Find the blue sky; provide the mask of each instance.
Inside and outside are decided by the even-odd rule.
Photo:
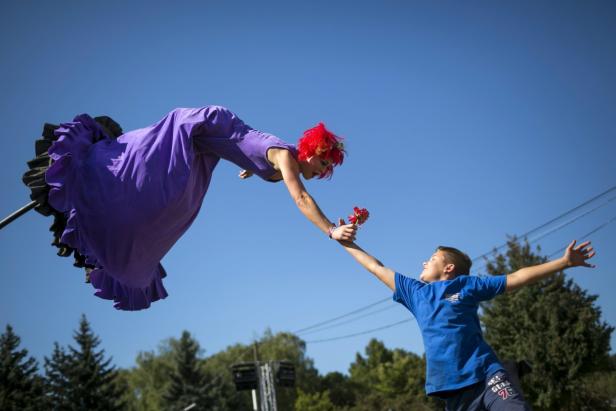
[[[329,218],[348,215],[354,205],[369,208],[372,217],[361,231],[357,242],[391,267],[413,277],[437,245],[454,245],[475,257],[506,241],[506,235],[526,232],[616,184],[616,25],[616,4],[610,1],[572,2],[387,1],[381,2],[119,2],[26,2],[8,0],[0,4],[2,160],[0,214],[6,215],[30,200],[21,178],[43,123],[70,121],[76,113],[109,114],[128,130],[152,124],[173,108],[224,104],[252,126],[292,142],[319,120],[347,140],[348,156],[331,181],[309,181],[306,186]],[[107,353],[122,367],[132,366],[138,351],[155,349],[161,340],[191,330],[209,356],[236,342],[249,343],[265,331],[294,331],[388,297],[390,293],[299,213],[282,184],[267,184],[254,178],[240,182],[234,164],[219,164],[202,209],[193,226],[162,261],[169,274],[164,283],[171,296],[142,312],[116,312],[109,301],[98,299],[68,259],[56,257],[48,230],[51,220],[32,211],[0,232],[0,327],[11,323],[26,348],[39,359],[51,353],[53,341],[68,344],[82,312],[86,314]],[[373,336],[389,346],[424,352],[417,324],[412,321],[385,330],[333,342],[309,343],[307,352],[321,372],[344,371]],[[598,251],[595,270],[574,269],[569,272],[582,287],[596,295],[605,321],[616,326],[615,273],[616,224],[609,224],[591,237]],[[614,192],[589,206],[606,205],[538,241],[546,255],[616,216]],[[305,336],[307,341],[356,333],[410,318],[404,308],[388,301],[374,308],[393,307],[355,322]]]

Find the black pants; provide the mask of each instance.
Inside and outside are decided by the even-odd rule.
[[[531,411],[530,407],[525,401],[522,395],[510,382],[507,373],[499,371],[486,380],[461,389],[450,392],[443,398],[446,402],[446,410],[449,411],[513,411]]]

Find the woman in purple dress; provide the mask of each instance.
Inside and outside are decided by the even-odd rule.
[[[37,210],[46,215],[54,214],[55,220],[52,226],[59,255],[75,255],[75,266],[84,267],[98,297],[114,300],[117,310],[138,310],[148,308],[151,303],[168,296],[161,280],[166,274],[160,262],[163,257],[194,221],[208,188],[213,171],[220,159],[228,160],[241,167],[240,178],[246,178],[254,174],[267,181],[284,181],[299,210],[325,234],[336,240],[353,240],[357,231],[354,225],[336,226],[323,213],[302,184],[300,174],[306,179],[331,176],[334,166],[342,163],[344,152],[341,141],[321,124],[307,131],[300,140],[297,148],[271,135],[252,128],[225,107],[207,106],[202,108],[180,108],[174,110],[152,126],[124,133],[114,121],[107,117],[92,118],[85,114],[77,116],[74,121],[57,126],[45,124],[43,138],[36,143],[37,157],[29,163],[30,169],[24,176],[24,181],[32,190],[31,198],[38,203]]]

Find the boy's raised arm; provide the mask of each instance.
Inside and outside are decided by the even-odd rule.
[[[385,267],[381,262],[366,252],[355,243],[343,241],[338,241],[345,249],[356,261],[373,274],[393,291],[395,291],[395,272],[389,268]]]
[[[582,266],[594,268],[594,266],[586,261],[595,255],[595,251],[590,247],[591,241],[584,242],[575,248],[576,241],[574,240],[567,248],[563,257],[537,265],[523,268],[511,274],[506,277],[506,291],[510,292],[527,285],[534,283],[555,273],[571,267]]]

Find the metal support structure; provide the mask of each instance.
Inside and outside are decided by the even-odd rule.
[[[275,385],[273,369],[272,365],[268,362],[259,364],[259,389],[261,409],[260,411],[277,411],[277,406]]]
[[[254,357],[254,362],[250,362],[238,363],[232,366],[232,372],[237,391],[248,390],[252,390],[253,411],[277,411],[276,386],[283,387],[293,387],[295,383],[295,370],[293,364],[289,361],[269,361],[263,362],[259,361],[258,348],[256,341],[253,349]]]
[[[232,366],[233,378],[237,391],[248,390],[252,390],[253,408],[254,411],[277,411],[276,394],[277,387],[293,387],[295,384],[295,369],[293,363],[289,361],[269,361],[265,362],[256,361],[250,362],[238,363]]]
[[[33,201],[28,204],[17,210],[5,218],[1,221],[0,222],[0,229],[4,228],[7,225],[22,215],[33,209],[38,205],[38,201]]]

